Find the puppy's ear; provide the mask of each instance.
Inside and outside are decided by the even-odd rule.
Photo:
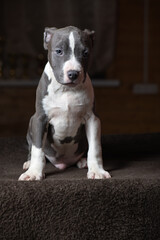
[[[48,50],[46,49],[48,49],[48,45],[50,41],[52,36],[56,30],[57,28],[54,27],[50,28],[46,27],[44,33],[44,49]]]
[[[93,31],[86,29],[85,28],[84,33],[87,34],[89,36],[92,42],[92,47],[94,42],[95,36],[95,31],[91,30]]]

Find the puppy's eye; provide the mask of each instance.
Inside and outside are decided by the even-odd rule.
[[[55,51],[56,55],[61,56],[63,55],[63,50],[59,48],[55,49]]]
[[[84,49],[86,50],[83,50],[83,57],[86,58],[87,58],[89,54],[89,50],[88,49]]]

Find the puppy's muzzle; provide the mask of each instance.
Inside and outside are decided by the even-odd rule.
[[[70,82],[73,82],[77,79],[79,75],[79,71],[73,70],[69,70],[67,73],[68,78],[72,81]]]

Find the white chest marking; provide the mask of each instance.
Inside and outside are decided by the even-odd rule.
[[[81,84],[76,87],[72,88],[68,88],[61,84],[56,81],[53,71],[48,61],[44,70],[51,82],[48,86],[47,94],[42,101],[44,111],[49,118],[50,124],[54,125],[55,135],[59,135],[62,139],[67,136],[75,136],[79,127],[81,123],[85,123],[86,119],[91,113],[92,109],[93,97],[93,93],[90,80],[88,77],[85,83],[81,85]]]

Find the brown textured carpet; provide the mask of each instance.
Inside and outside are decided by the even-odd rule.
[[[49,162],[46,167],[46,179],[39,182],[18,182],[17,180],[22,171],[22,166],[27,157],[27,146],[24,138],[0,138],[0,167],[1,171],[0,178],[0,239],[14,239],[21,240],[34,239],[41,240],[45,239],[50,240],[77,239],[93,239],[142,240],[160,239],[160,133],[154,134],[132,135],[111,135],[103,137],[103,146],[104,162],[105,168],[110,171],[113,179],[105,180],[90,180],[86,179],[87,169],[82,170],[72,167],[62,172],[57,171]]]

